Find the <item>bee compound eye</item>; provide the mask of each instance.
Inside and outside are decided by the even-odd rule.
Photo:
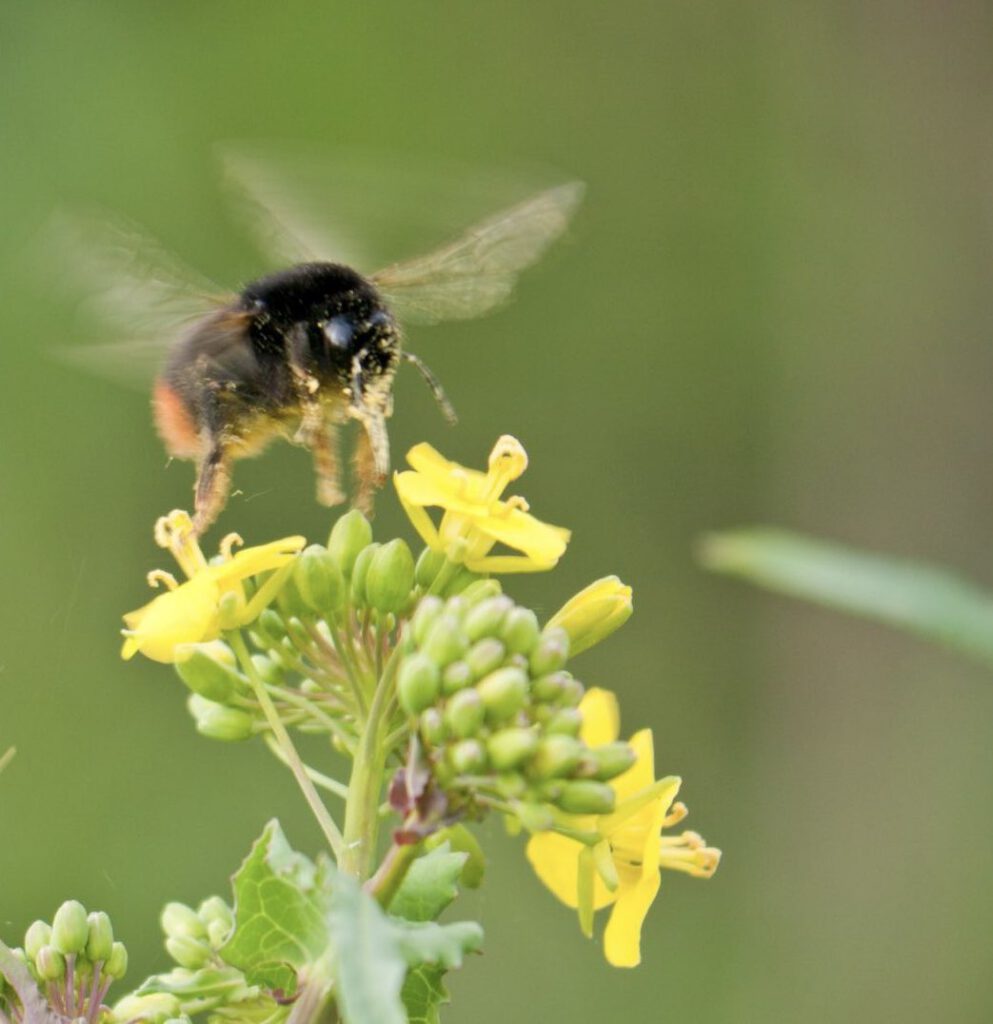
[[[339,349],[346,350],[350,347],[355,333],[354,323],[350,317],[344,315],[340,315],[332,318],[323,325],[323,331],[331,346]]]

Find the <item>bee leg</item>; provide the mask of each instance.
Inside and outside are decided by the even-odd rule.
[[[380,416],[367,413],[359,418],[363,428],[357,441],[354,454],[354,467],[357,484],[357,490],[354,501],[355,507],[367,514],[371,514],[375,491],[383,486],[389,469],[389,441],[384,419]]]
[[[216,519],[226,504],[231,484],[231,460],[223,444],[218,438],[211,443],[206,455],[198,464],[197,480],[195,486],[195,513],[193,521],[194,532],[199,536],[204,533]]]
[[[341,486],[340,470],[338,454],[338,438],[336,429],[332,426],[322,422],[320,426],[306,438],[306,442],[312,453],[317,481],[317,499],[320,504],[331,507],[341,504],[346,496]]]

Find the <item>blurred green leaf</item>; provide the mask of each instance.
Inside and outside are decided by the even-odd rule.
[[[946,571],[910,561],[893,559],[775,529],[755,528],[708,536],[703,543],[701,557],[706,568],[747,579],[764,587],[899,627],[993,665],[993,595]]]
[[[346,1024],[405,1024],[407,1018],[399,996],[406,972],[406,966],[399,947],[397,930],[372,897],[365,893],[351,877],[341,875],[336,878],[329,913],[330,930],[335,951],[335,975],[338,1005]]]
[[[441,968],[426,965],[421,966],[409,971],[401,992],[401,997],[406,1009],[409,1024],[440,1024],[439,1007],[449,1001],[449,995],[442,981],[444,972]]]
[[[447,842],[414,861],[410,867],[400,887],[389,906],[389,913],[409,921],[434,921],[458,894],[457,884],[469,855],[463,852],[452,852]]]
[[[406,922],[394,919],[397,930],[399,949],[410,967],[414,968],[426,963],[439,966],[447,970],[462,966],[464,954],[478,951],[482,948],[483,934],[481,926],[475,922],[457,922],[443,925],[432,922]]]
[[[233,879],[235,898],[235,930],[219,952],[226,962],[244,971],[249,982],[291,994],[296,988],[296,969],[316,961],[328,946],[326,915],[328,897],[313,862],[291,849],[277,821],[273,820],[267,826]]]

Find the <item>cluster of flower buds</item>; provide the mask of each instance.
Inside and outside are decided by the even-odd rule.
[[[52,1012],[57,1018],[69,1021],[80,1019],[95,1021],[106,1011],[104,1000],[112,983],[124,976],[127,968],[127,953],[123,944],[114,940],[112,925],[106,912],[88,913],[78,901],[67,901],[58,908],[51,922],[37,920],[30,925],[25,934],[23,947],[13,952],[26,966],[46,998]],[[0,1009],[8,1020],[21,1020],[23,1008],[16,1005],[15,998],[9,988],[0,986]]]
[[[195,909],[178,902],[169,902],[163,910],[160,921],[165,937],[165,947],[172,959],[181,967],[194,970],[219,962],[217,952],[226,941],[235,925],[234,912],[222,898],[214,896],[204,901]]]
[[[415,721],[422,744],[432,762],[432,775],[451,803],[511,808],[527,829],[537,831],[553,825],[553,807],[570,814],[605,814],[613,810],[616,794],[608,782],[632,766],[636,753],[623,741],[590,748],[579,736],[584,721],[578,707],[585,687],[565,669],[569,653],[569,631],[557,625],[541,629],[536,614],[502,594],[496,580],[480,580],[447,601],[430,595],[421,599],[412,618],[406,641],[409,647],[398,675],[397,690],[401,706]]]

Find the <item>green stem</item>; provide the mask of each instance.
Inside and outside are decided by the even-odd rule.
[[[264,683],[253,663],[241,632],[235,630],[228,633],[227,638],[252,686],[260,705],[301,791],[322,830],[337,861],[341,862],[344,852],[344,838],[319,796],[287,731],[275,708]]]
[[[348,787],[334,779],[303,763],[304,770],[309,778],[318,786],[332,793],[342,799],[346,799],[348,794]],[[291,767],[283,751],[275,737],[270,734],[263,737],[267,746],[276,758],[287,767]]]
[[[380,904],[384,909],[388,908],[411,866],[421,851],[422,843],[403,844],[393,844],[376,873],[367,884],[367,890]]]

